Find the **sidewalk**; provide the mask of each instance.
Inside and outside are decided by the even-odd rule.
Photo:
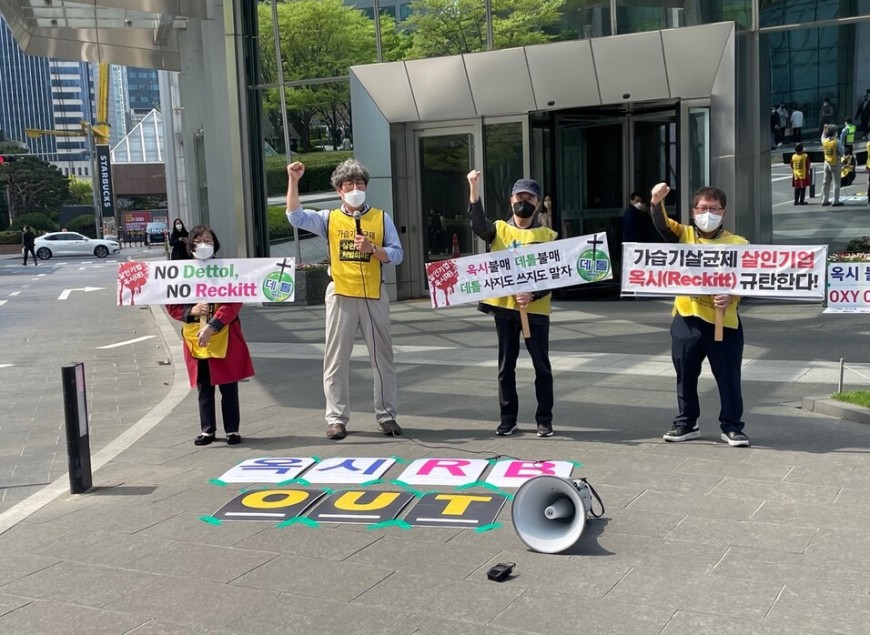
[[[354,351],[350,437],[338,443],[325,439],[321,383],[323,307],[246,308],[241,317],[258,375],[241,386],[243,444],[194,447],[198,410],[179,357],[177,330],[159,309],[152,312],[174,360],[175,382],[162,402],[95,457],[94,491],[71,497],[63,480],[47,488],[44,498],[0,536],[0,633],[607,633],[863,633],[870,618],[870,496],[867,492],[869,427],[800,410],[801,397],[834,392],[839,357],[860,366],[860,317],[822,315],[819,305],[746,303],[745,418],[752,448],[732,448],[718,440],[716,384],[708,377],[702,378],[702,439],[682,444],[663,443],[675,405],[673,370],[669,366],[668,301],[558,302],[550,337],[557,392],[555,437],[540,440],[533,434],[533,376],[524,352],[518,376],[522,433],[502,439],[493,434],[497,414],[495,337],[490,318],[467,306],[433,312],[425,301],[399,302],[392,306],[403,438],[392,439],[378,434],[371,410],[371,372],[363,346]],[[278,525],[273,521],[214,522],[212,515],[251,484],[213,482],[238,462],[261,457],[307,457],[490,458],[495,456],[576,461],[573,477],[586,476],[602,496],[607,509],[565,556],[530,552],[512,530],[509,502],[491,531],[437,527],[371,529],[365,524]],[[501,584],[486,580],[486,569],[505,560],[517,563],[515,578]],[[391,482],[408,466],[398,462],[372,490],[402,491]],[[866,385],[855,375],[846,379],[848,388]]]

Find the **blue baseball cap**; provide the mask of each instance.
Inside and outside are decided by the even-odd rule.
[[[533,195],[540,200],[541,198],[541,187],[539,183],[534,180],[528,179],[518,179],[512,187],[511,194],[513,195],[521,192],[525,192]]]

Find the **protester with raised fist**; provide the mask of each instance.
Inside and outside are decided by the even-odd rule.
[[[397,421],[396,382],[390,326],[389,299],[383,279],[383,265],[399,265],[405,255],[394,224],[389,214],[366,203],[366,191],[370,176],[368,170],[354,159],[348,159],[336,167],[330,181],[343,203],[337,210],[303,211],[298,186],[305,170],[301,161],[288,164],[287,218],[292,225],[326,238],[328,244],[331,281],[326,292],[326,317],[323,386],[326,399],[327,438],[335,440],[345,439],[350,416],[350,360],[357,331],[361,330],[369,352],[374,380],[374,407],[379,430],[386,436],[399,436],[403,432]]]
[[[741,373],[744,338],[742,325],[738,313],[739,297],[726,294],[711,296],[676,296],[671,327],[672,357],[677,379],[677,397],[679,413],[674,420],[672,429],[663,435],[665,441],[678,442],[699,438],[700,404],[698,394],[698,381],[704,359],[708,359],[719,390],[721,405],[719,420],[722,440],[733,446],[749,446],[749,439],[744,433]],[[684,225],[668,217],[662,203],[670,190],[666,183],[660,183],[652,189],[651,208],[653,222],[665,241],[673,243],[730,244],[747,244],[748,240],[726,230],[722,224],[726,211],[726,195],[721,189],[703,186],[693,196],[691,225]],[[715,335],[718,312],[723,328],[722,341],[717,341]]]
[[[499,387],[500,421],[495,433],[500,436],[510,436],[517,428],[519,402],[516,387],[516,364],[519,353],[519,340],[522,329],[522,313],[527,313],[529,336],[524,339],[535,370],[536,411],[537,437],[549,437],[553,435],[553,378],[549,357],[550,291],[522,292],[514,295],[483,300],[477,309],[493,315],[498,339],[499,366],[498,381]],[[469,215],[473,232],[495,251],[554,240],[557,235],[555,231],[538,223],[536,214],[542,199],[540,185],[534,180],[520,179],[513,185],[510,198],[511,215],[508,221],[487,219],[478,191],[480,172],[472,169],[467,176],[469,187]]]

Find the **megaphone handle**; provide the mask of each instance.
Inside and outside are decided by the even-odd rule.
[[[588,487],[591,493],[598,502],[600,509],[600,513],[596,513],[590,506],[589,512],[593,517],[598,518],[602,517],[605,512],[605,508],[602,500],[600,496],[591,484],[590,485],[584,477],[582,480]]]

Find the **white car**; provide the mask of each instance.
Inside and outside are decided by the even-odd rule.
[[[42,260],[46,260],[56,256],[95,256],[99,258],[104,258],[111,254],[121,253],[120,243],[111,240],[99,239],[92,239],[75,232],[64,231],[60,232],[47,233],[36,238],[34,246],[37,257]]]

